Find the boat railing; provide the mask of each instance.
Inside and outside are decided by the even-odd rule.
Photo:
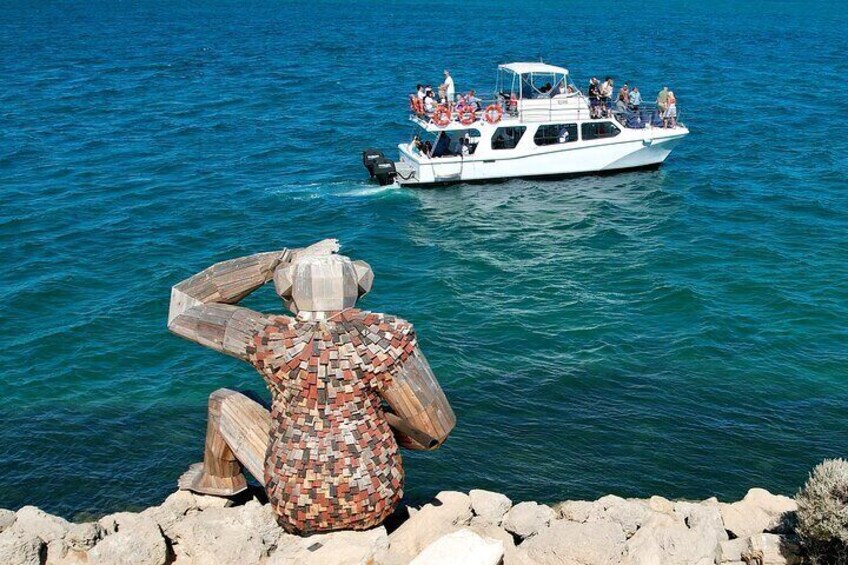
[[[646,127],[663,127],[664,121],[661,112],[654,104],[643,104],[638,108],[629,107],[625,110],[618,109],[613,105],[609,105],[592,107],[588,99],[579,90],[577,93],[552,97],[512,100],[501,95],[486,99],[481,99],[475,104],[462,106],[452,105],[449,112],[449,120],[446,121],[445,110],[438,116],[438,110],[433,112],[422,111],[417,114],[413,109],[410,114],[411,119],[425,126],[430,125],[436,128],[463,125],[470,128],[484,119],[484,114],[488,108],[497,107],[503,120],[513,119],[523,122],[579,121],[592,119],[613,118],[622,126],[631,129],[642,129]],[[680,122],[680,114],[678,110],[676,122]],[[443,104],[436,107],[443,108]]]

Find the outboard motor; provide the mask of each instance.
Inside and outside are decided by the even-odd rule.
[[[383,152],[376,150],[370,149],[366,149],[362,154],[362,160],[363,164],[368,171],[371,178],[375,177],[374,163],[379,160],[385,158]]]
[[[382,157],[373,162],[373,175],[377,180],[380,186],[385,186],[393,183],[397,174],[394,162],[386,158]]]

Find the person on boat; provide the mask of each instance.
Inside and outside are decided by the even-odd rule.
[[[608,116],[612,103],[612,96],[614,89],[614,80],[608,76],[602,84],[600,88],[601,105],[602,109],[602,115]]]
[[[475,90],[470,90],[466,96],[466,100],[468,104],[473,106],[476,111],[482,111],[482,101],[480,98],[476,97]]]
[[[628,106],[625,101],[625,97],[619,94],[618,98],[616,102],[614,111],[616,115],[622,116],[626,116],[628,110]]]
[[[569,135],[568,128],[565,126],[560,126],[558,140],[559,143],[565,143],[569,141]]]
[[[423,85],[422,84],[418,84],[416,88],[416,93],[417,97],[421,102],[423,107],[423,102],[426,95],[426,93]]]
[[[660,116],[664,117],[668,106],[668,86],[663,86],[662,90],[658,93],[656,101],[657,108],[659,112]]]
[[[443,85],[445,93],[445,97],[448,104],[452,107],[455,97],[455,88],[454,81],[450,74],[449,70],[445,69],[444,72],[445,79]]]
[[[411,151],[416,154],[424,154],[424,145],[421,140],[419,136],[416,134],[413,139],[411,143],[410,142]]]
[[[463,137],[461,140],[460,154],[462,157],[466,157],[470,155],[470,150],[469,141],[467,137]]]
[[[431,115],[435,112],[436,106],[436,101],[432,90],[428,85],[426,92],[424,100],[424,110],[426,115]]]
[[[600,118],[600,90],[598,80],[596,77],[592,77],[589,84],[588,91],[588,96],[590,103],[590,116],[593,118]]]
[[[623,100],[626,106],[629,106],[629,86],[626,82],[619,91],[619,99]]]
[[[676,103],[676,98],[673,91],[668,91],[667,99],[667,107],[665,112],[663,115],[663,126],[672,128],[676,127],[677,110]]]
[[[642,102],[641,95],[638,88],[634,86],[631,91],[629,97],[630,108],[635,112],[639,112],[639,107]]]

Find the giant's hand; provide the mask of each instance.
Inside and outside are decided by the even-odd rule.
[[[265,325],[264,315],[246,308],[232,306],[272,279],[274,271],[280,266],[307,256],[334,253],[340,248],[336,239],[327,239],[305,248],[292,250],[287,249],[255,254],[217,263],[172,287],[168,321],[168,329],[174,333],[197,343],[246,360],[246,348],[256,331]]]

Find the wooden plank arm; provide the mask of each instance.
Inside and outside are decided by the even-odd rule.
[[[387,421],[396,431],[396,438],[402,446],[417,450],[434,450],[443,443],[456,424],[456,417],[448,401],[421,351],[416,344],[414,351],[406,360],[382,392],[382,396],[394,413],[386,412]]]
[[[248,360],[247,348],[251,345],[254,336],[270,322],[265,316],[247,308],[223,304],[201,304],[187,310],[172,320],[168,325],[168,329],[174,334],[199,344],[242,360]]]

